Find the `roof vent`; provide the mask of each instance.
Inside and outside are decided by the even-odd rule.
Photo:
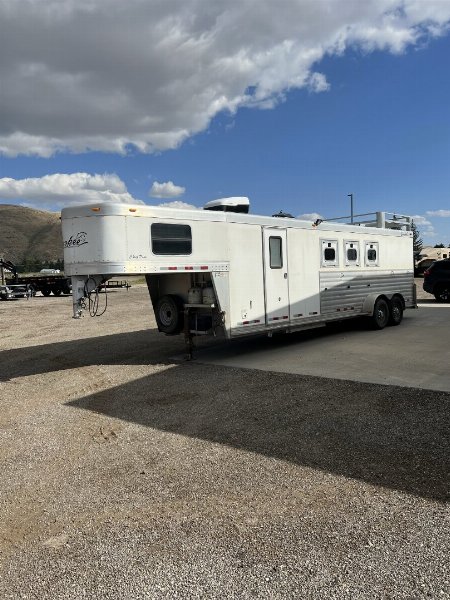
[[[232,197],[228,198],[224,198],[211,201],[205,204],[204,209],[206,210],[227,212],[242,213],[248,213],[250,205],[249,199],[246,197]]]

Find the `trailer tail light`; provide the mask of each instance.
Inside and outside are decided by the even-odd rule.
[[[92,206],[91,211],[95,212],[99,212],[100,211],[100,207],[93,207]]]
[[[424,271],[423,276],[426,277],[430,274],[430,272],[428,269]]]

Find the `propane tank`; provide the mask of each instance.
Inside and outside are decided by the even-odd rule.
[[[193,287],[188,290],[188,303],[191,304],[201,304],[202,302],[202,289],[199,287]]]
[[[214,291],[212,287],[205,287],[203,290],[203,304],[208,305],[214,304],[216,300]]]

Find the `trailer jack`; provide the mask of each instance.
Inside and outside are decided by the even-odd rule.
[[[73,310],[73,318],[77,319],[81,318],[86,307],[86,298],[102,284],[105,279],[103,275],[91,275],[87,276],[72,276],[72,288]]]

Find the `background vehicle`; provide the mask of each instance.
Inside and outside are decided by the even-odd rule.
[[[438,302],[450,302],[450,259],[444,259],[433,262],[431,266],[424,272],[424,278],[423,287],[424,291],[434,295]]]
[[[53,292],[53,295],[58,296],[62,294],[71,294],[71,279],[62,274],[46,274],[41,271],[41,275],[32,275],[22,276],[18,275],[16,267],[12,262],[0,259],[0,267],[13,275],[4,282],[9,286],[19,284],[26,286],[33,297],[37,292],[41,292],[45,296],[50,296]]]
[[[13,285],[10,284],[6,285],[0,285],[0,300],[9,300],[21,298],[27,298],[31,295],[30,292],[25,285]]]
[[[418,261],[414,268],[414,274],[416,277],[419,276],[423,276],[424,272],[432,265],[435,260],[434,258],[423,258],[422,260]]]

